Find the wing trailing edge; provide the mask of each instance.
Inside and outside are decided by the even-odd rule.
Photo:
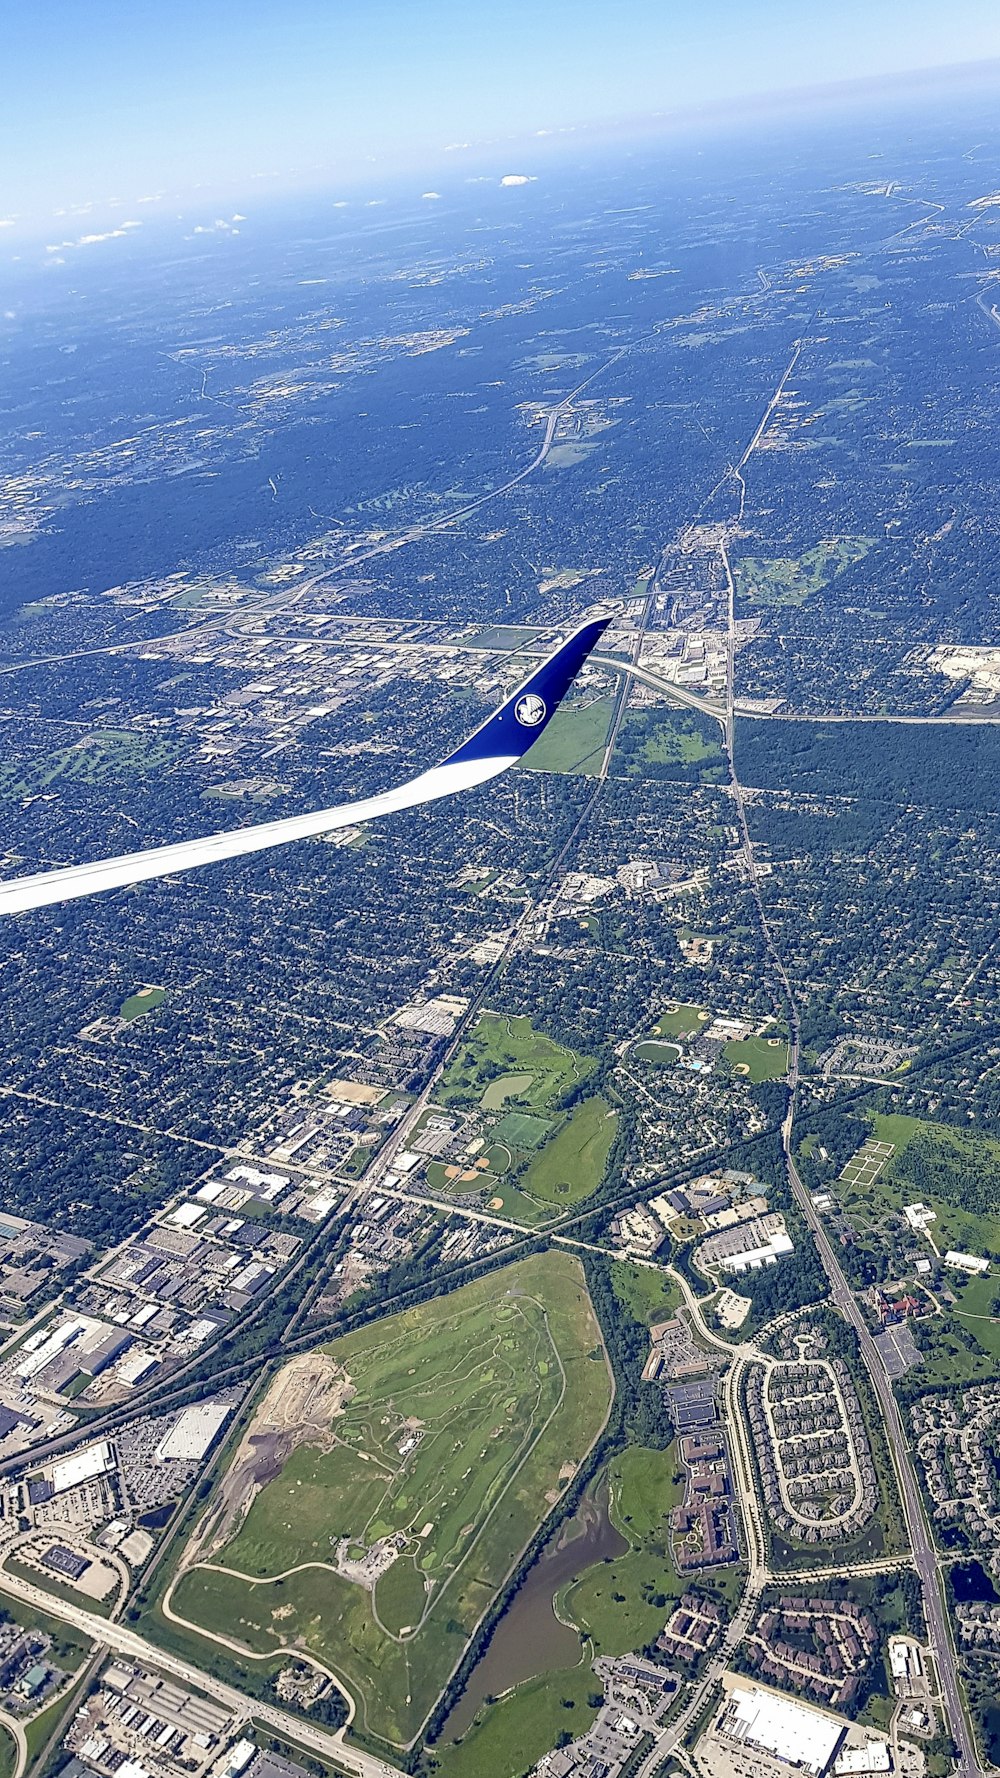
[[[385,793],[302,815],[237,829],[81,865],[66,867],[0,882],[0,915],[9,915],[90,896],[291,843],[399,812],[477,787],[504,772],[521,759],[540,736],[612,617],[585,622],[564,641],[461,746],[438,765]]]

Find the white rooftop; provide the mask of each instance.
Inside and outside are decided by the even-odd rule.
[[[721,1730],[727,1737],[761,1749],[788,1765],[817,1778],[825,1771],[843,1735],[843,1726],[827,1715],[790,1699],[757,1687],[733,1688],[719,1723]]]

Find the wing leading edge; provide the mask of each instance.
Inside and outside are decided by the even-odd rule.
[[[609,624],[611,617],[585,623],[527,678],[495,713],[443,762],[388,792],[315,812],[184,841],[110,859],[48,871],[0,883],[0,915],[12,914],[84,897],[279,846],[398,812],[477,786],[501,774],[522,757],[543,732],[582,665]]]

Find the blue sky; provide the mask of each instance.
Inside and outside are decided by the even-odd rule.
[[[664,0],[380,0],[67,0],[9,0],[5,12],[0,144],[0,212],[37,225],[60,208],[190,191],[250,193],[255,175],[277,186],[355,184],[412,167],[415,174],[459,167],[463,154],[530,140],[534,132],[660,113],[827,82],[1000,57],[1000,7],[995,0]]]

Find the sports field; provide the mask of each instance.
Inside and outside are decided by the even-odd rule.
[[[600,1335],[577,1259],[556,1251],[531,1257],[434,1301],[333,1342],[326,1350],[349,1377],[355,1393],[331,1424],[323,1445],[301,1445],[257,1496],[241,1528],[208,1567],[194,1566],[174,1586],[169,1608],[188,1624],[227,1636],[255,1654],[300,1646],[331,1667],[357,1701],[359,1728],[398,1747],[411,1743],[498,1586],[592,1444],[610,1408],[611,1384]],[[352,1579],[337,1571],[344,1558],[371,1571]]]
[[[166,990],[158,986],[144,986],[125,1000],[120,1007],[119,1016],[127,1022],[131,1022],[152,1010],[162,1003],[166,996]]]
[[[681,1051],[677,1044],[653,1040],[648,1040],[636,1045],[634,1052],[636,1059],[653,1063],[660,1066],[672,1066],[680,1059]]]
[[[693,1004],[685,1003],[671,1003],[658,1018],[655,1027],[656,1034],[661,1037],[688,1037],[696,1035],[705,1028],[710,1021],[710,1016],[706,1010]]]
[[[899,1212],[906,1203],[922,1202],[936,1213],[926,1232],[942,1253],[950,1247],[975,1254],[1000,1252],[1000,1212],[996,1209],[994,1181],[1000,1169],[1000,1141],[982,1132],[899,1114],[874,1116],[872,1137],[845,1166],[835,1191],[846,1212],[860,1222],[875,1226],[888,1211]]]
[[[737,1040],[728,1042],[724,1047],[724,1054],[736,1072],[755,1084],[783,1077],[787,1073],[789,1059],[788,1046],[784,1039],[770,1038],[755,1035],[741,1041]]]

